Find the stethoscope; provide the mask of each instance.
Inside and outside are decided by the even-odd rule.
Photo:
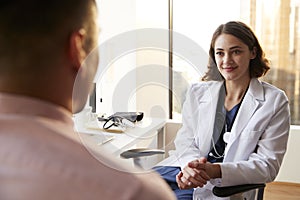
[[[219,153],[216,148],[216,144],[214,140],[214,138],[213,136],[211,140],[212,142],[212,148],[214,152],[213,154],[212,150],[208,155],[216,159],[218,159],[223,158],[225,154],[225,150],[228,143],[230,139],[231,131],[231,129],[233,125],[234,120],[237,114],[238,110],[235,113],[235,115],[231,121],[227,122],[227,114],[224,107],[222,107],[222,113],[226,112],[225,117],[224,130],[223,139],[224,143],[225,141],[225,146],[224,151],[223,153]],[[242,98],[239,104],[240,105],[243,100],[244,97],[248,89],[248,87]],[[228,125],[229,123],[230,127],[228,127]],[[218,104],[219,106],[219,101]]]
[[[224,150],[223,154],[219,153],[216,148],[215,144],[216,144],[213,137],[212,136],[211,143],[212,141],[212,145],[214,152],[215,153],[210,152],[209,155],[210,156],[216,159],[219,159],[224,157],[225,155],[225,150]],[[228,131],[228,126],[226,122],[224,126],[225,131],[224,129],[223,139],[225,143],[225,149],[227,145],[229,141],[230,135],[230,133],[232,132]]]

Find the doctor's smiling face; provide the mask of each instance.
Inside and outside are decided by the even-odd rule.
[[[235,81],[242,80],[248,80],[253,77],[257,78],[265,75],[270,68],[270,64],[268,59],[265,56],[263,49],[262,49],[256,36],[249,26],[243,23],[238,21],[230,21],[225,24],[221,24],[215,31],[212,37],[209,52],[209,61],[207,66],[208,70],[202,79],[203,80],[231,80]]]
[[[224,78],[229,81],[245,81],[250,80],[250,73],[249,69],[250,61],[256,57],[256,48],[253,48],[253,50],[250,50],[247,45],[238,38],[230,34],[221,34],[216,38],[214,48],[215,55],[214,55],[217,66],[219,71]]]

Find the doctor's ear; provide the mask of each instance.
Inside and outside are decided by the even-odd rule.
[[[86,57],[86,52],[84,49],[84,40],[86,35],[86,31],[83,29],[78,30],[80,31],[76,31],[72,33],[69,39],[69,46],[68,50],[69,54],[69,58],[73,68],[75,68],[75,70],[79,70],[80,67],[83,61]]]
[[[255,59],[257,54],[257,47],[253,47],[252,51],[251,52],[251,59]]]

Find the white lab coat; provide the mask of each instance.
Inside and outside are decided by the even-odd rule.
[[[195,189],[194,194],[194,199],[221,199],[216,197],[212,194],[211,190],[214,185],[223,186],[256,183],[266,183],[274,180],[278,172],[286,151],[290,121],[290,117],[288,100],[284,92],[269,84],[253,78],[245,95],[233,125],[225,152],[224,160],[221,166],[222,178],[211,180],[205,187]],[[202,157],[206,157],[211,148],[214,122],[216,114],[216,108],[220,89],[223,84],[223,81],[210,81],[193,84],[188,91],[182,113],[183,117],[183,126],[178,132],[175,141],[176,150],[170,153],[169,157],[157,165],[163,166],[179,166],[182,168],[186,166],[188,162]],[[249,199],[253,199],[253,192],[244,195]]]

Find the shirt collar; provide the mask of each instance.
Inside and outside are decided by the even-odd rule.
[[[4,114],[7,115],[11,114],[20,115],[38,116],[41,117],[48,118],[61,121],[61,122],[66,123],[73,126],[72,113],[65,108],[59,105],[47,101],[32,97],[22,95],[6,93],[0,93],[0,115]]]

